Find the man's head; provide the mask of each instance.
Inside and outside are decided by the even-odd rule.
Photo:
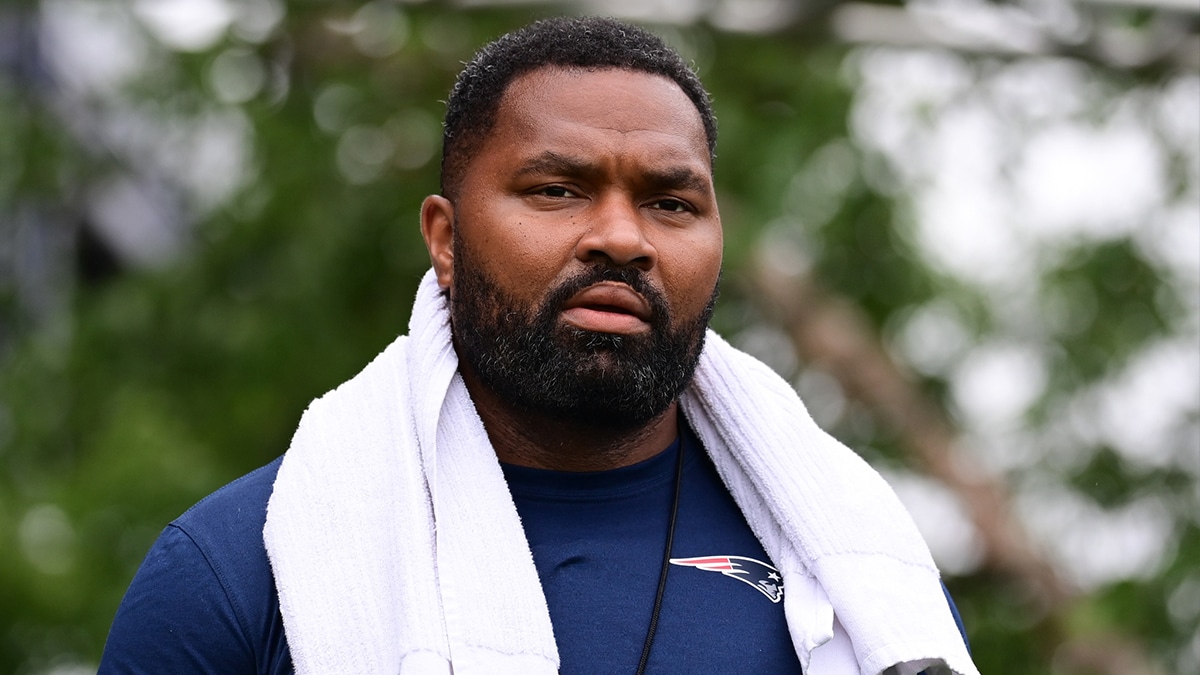
[[[702,120],[711,161],[715,156],[717,135],[716,124],[707,92],[691,68],[657,36],[641,28],[607,18],[585,17],[546,19],[507,34],[480,49],[459,75],[448,98],[444,127],[441,173],[441,193],[452,200],[456,198],[463,171],[492,127],[502,97],[513,80],[531,71],[549,67],[590,70],[612,68],[658,75],[675,82],[695,106]]]
[[[428,197],[422,208],[422,227],[441,285],[450,292],[452,331],[469,386],[474,379],[506,407],[577,424],[634,429],[663,414],[691,379],[702,344],[720,272],[722,233],[712,181],[712,142],[715,131],[703,89],[698,89],[703,108],[673,75],[626,64],[631,42],[670,51],[639,29],[603,20],[587,19],[540,24],[497,41],[521,43],[522,71],[509,77],[486,115],[470,125],[447,120],[452,194]],[[572,59],[580,41],[589,43],[595,65],[578,66]],[[500,68],[478,64],[498,51],[489,45],[467,70]],[[673,61],[664,54],[638,54],[655,63]],[[455,95],[472,86],[466,76],[460,78]],[[546,45],[529,36],[545,35]]]

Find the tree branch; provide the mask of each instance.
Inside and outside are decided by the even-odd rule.
[[[785,329],[799,358],[835,376],[847,395],[867,405],[880,421],[892,429],[920,466],[930,476],[948,486],[964,504],[985,545],[984,565],[1020,583],[1048,615],[1058,635],[1071,635],[1068,618],[1081,600],[1076,592],[1041,553],[1013,512],[1011,496],[1002,480],[964,462],[959,455],[960,434],[940,408],[888,354],[866,317],[850,302],[821,288],[808,274],[788,275],[761,257],[748,267],[754,271],[747,281],[760,308]],[[1138,641],[1126,635],[1068,637],[1055,653],[1057,672],[1100,675],[1154,675],[1159,673]]]
[[[805,361],[817,365],[837,379],[848,395],[866,404],[880,420],[894,431],[927,473],[949,487],[963,502],[984,543],[985,564],[1020,581],[1050,609],[1060,605],[1073,594],[1051,565],[1038,553],[1013,513],[1010,498],[1001,481],[959,460],[955,449],[959,435],[939,409],[885,351],[865,318],[848,302],[819,289],[807,276],[788,276],[764,261],[758,262],[753,280],[754,295],[786,330],[798,355]]]

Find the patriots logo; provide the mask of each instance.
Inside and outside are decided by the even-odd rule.
[[[777,569],[770,565],[754,559],[738,556],[708,556],[710,557],[673,558],[668,561],[672,564],[693,567],[707,571],[717,572],[750,585],[759,591],[773,603],[779,603],[783,597],[783,588],[782,579]]]

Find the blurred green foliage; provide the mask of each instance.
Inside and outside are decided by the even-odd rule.
[[[375,30],[354,24],[357,5],[289,4],[281,24],[260,40],[229,33],[216,44],[195,52],[173,51],[155,43],[147,67],[118,92],[121,103],[169,129],[215,113],[233,113],[251,133],[251,175],[215,207],[185,196],[183,211],[197,222],[179,253],[164,263],[142,267],[77,244],[65,301],[49,312],[29,311],[12,281],[0,291],[0,672],[31,673],[97,660],[113,613],[142,556],[165,524],[211,490],[281,454],[307,401],[347,379],[405,328],[409,305],[427,260],[416,217],[421,198],[436,191],[441,104],[461,63],[483,42],[550,10],[452,10],[440,3],[370,4]],[[713,95],[721,132],[716,173],[727,239],[726,283],[715,325],[735,338],[768,323],[738,279],[768,235],[787,238],[805,251],[822,286],[854,300],[882,333],[921,306],[943,299],[957,307],[978,342],[999,329],[988,298],[925,261],[914,244],[906,197],[882,190],[863,167],[887,174],[886,161],[853,143],[848,125],[858,83],[847,65],[847,49],[811,35],[742,35],[677,25],[660,29],[696,63]],[[1148,492],[1161,494],[1171,513],[1175,542],[1166,561],[1136,577],[1104,586],[1075,607],[1065,635],[1013,581],[984,568],[948,580],[966,620],[981,671],[995,673],[1084,672],[1054,666],[1057,647],[1068,637],[1116,634],[1140,641],[1167,672],[1194,650],[1200,586],[1194,476],[1179,468],[1135,466],[1099,442],[1086,461],[1053,474],[1065,489],[1112,509]],[[1045,391],[1027,418],[1033,429],[1054,422],[1064,400],[1115,373],[1146,345],[1178,333],[1187,303],[1131,240],[1080,243],[1034,281],[1053,309],[1080,306],[1080,318],[1045,338],[1056,345]],[[86,143],[46,90],[0,79],[0,217],[7,227],[30,214],[82,241],[89,186],[134,170],[129,157]],[[842,415],[835,432],[872,459],[897,468],[912,463],[885,433],[855,414]],[[232,59],[263,80],[244,97],[217,75]],[[99,97],[70,100],[76,115],[113,114],[112,102]],[[923,373],[927,394],[950,407],[946,374]],[[189,153],[165,136],[169,154]],[[1179,447],[1195,448],[1186,431]]]

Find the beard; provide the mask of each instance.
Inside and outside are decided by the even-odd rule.
[[[707,305],[697,316],[675,321],[663,293],[648,282],[642,270],[596,263],[551,289],[538,306],[525,305],[504,291],[472,261],[472,255],[456,234],[451,307],[452,332],[460,355],[489,390],[518,409],[581,426],[618,431],[632,431],[664,413],[692,379],[720,286],[715,284]],[[624,282],[645,298],[651,309],[649,332],[626,335],[581,330],[559,320],[564,304],[581,290],[604,281]]]

